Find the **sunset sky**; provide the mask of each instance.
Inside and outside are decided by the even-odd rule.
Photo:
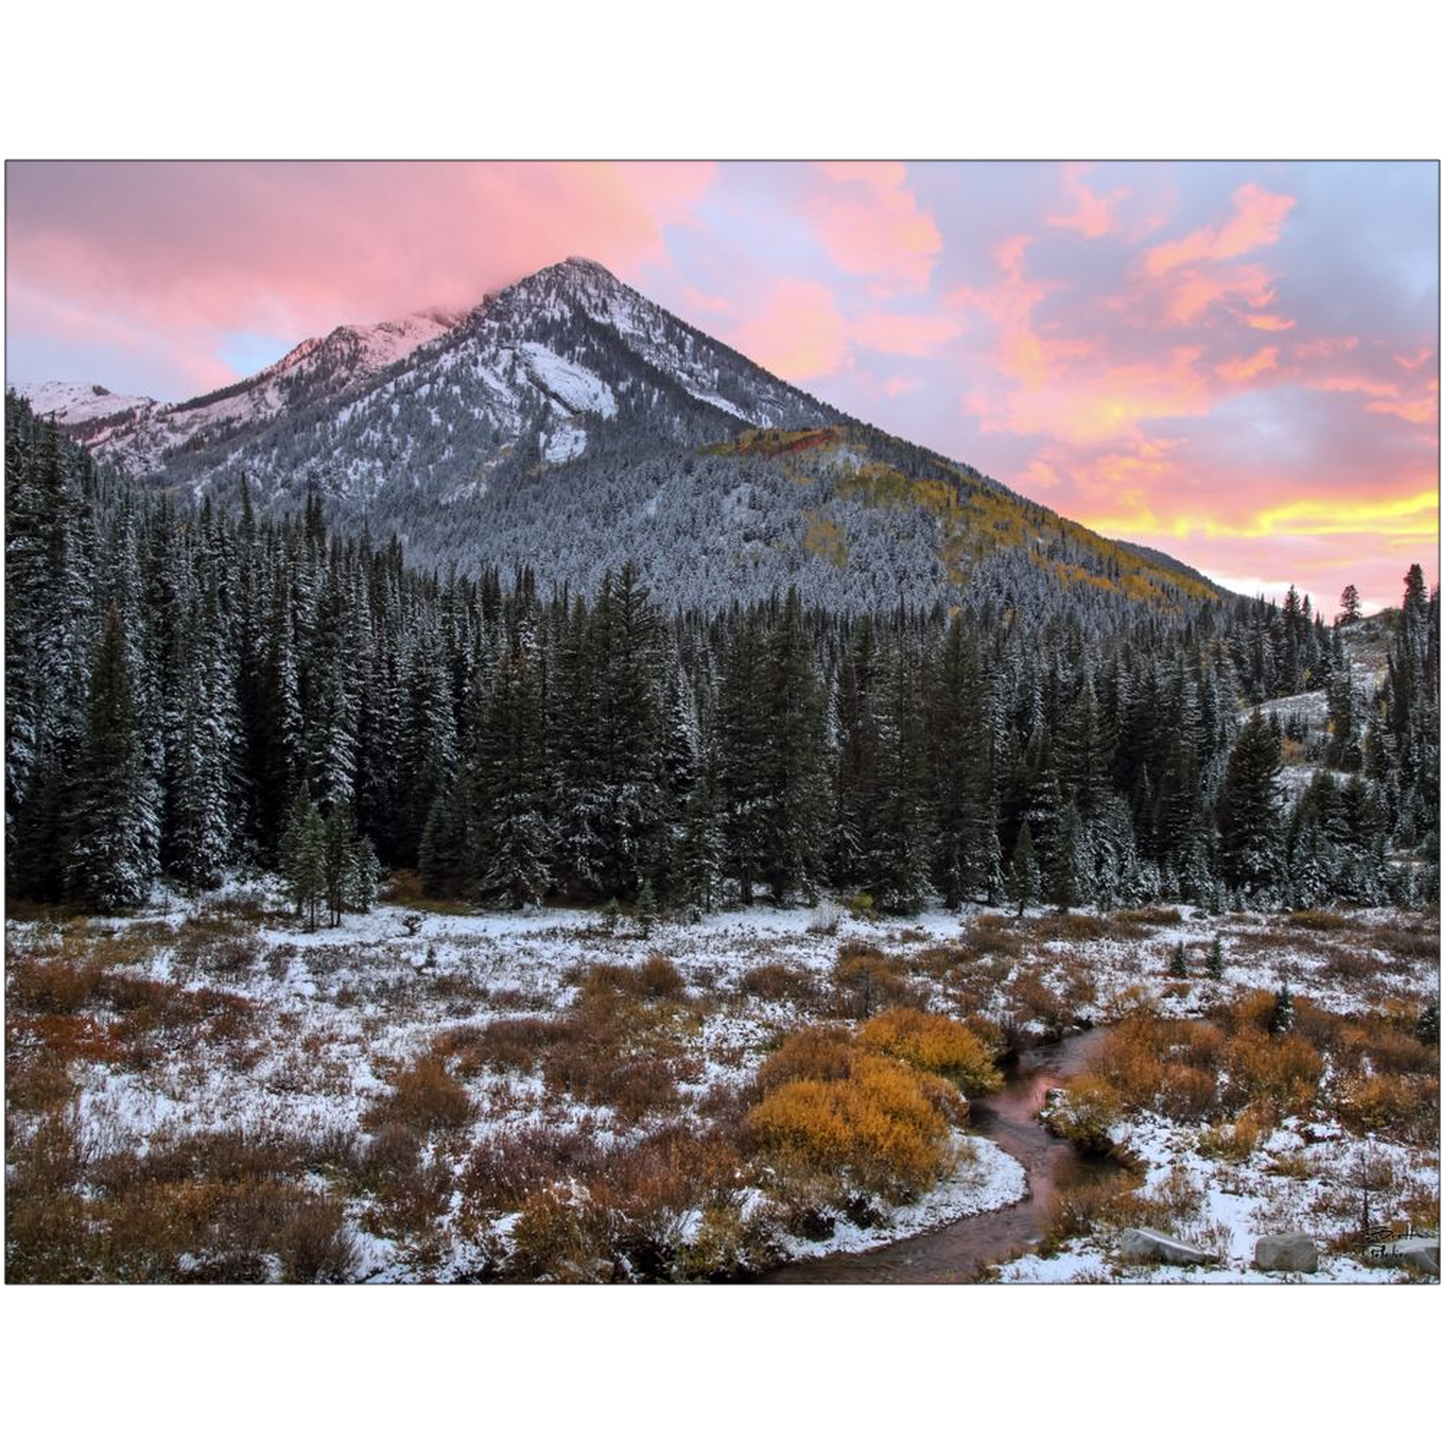
[[[436,305],[459,306],[570,253],[591,256],[681,316],[842,409],[961,460],[1096,530],[1162,548],[1237,590],[1278,595],[1292,581],[1331,616],[1344,583],[1355,581],[1370,606],[1397,603],[1406,566],[1418,560],[1435,581],[1438,527],[1438,168],[1432,163],[413,164],[385,163],[8,164],[7,169],[7,381],[80,380],[173,400],[213,388],[274,360],[304,336]]]

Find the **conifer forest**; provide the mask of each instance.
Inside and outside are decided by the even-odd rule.
[[[398,544],[329,533],[319,497],[280,521],[257,520],[242,481],[232,507],[177,505],[96,470],[87,455],[13,397],[7,406],[7,831],[10,886],[23,897],[110,912],[141,904],[162,874],[184,888],[212,888],[237,866],[278,869],[308,920],[370,906],[382,869],[416,869],[427,895],[514,909],[554,900],[707,911],[724,902],[815,903],[824,891],[867,897],[880,914],[910,915],[926,903],[1110,908],[1160,902],[1275,908],[1436,902],[1439,811],[1439,600],[1410,569],[1381,687],[1362,687],[1349,666],[1350,621],[1326,622],[1307,597],[1202,604],[1185,616],[1142,615],[1110,632],[1059,616],[1039,627],[998,599],[964,609],[846,615],[806,605],[794,590],[745,607],[671,614],[652,602],[641,565],[627,563],[592,595],[540,595],[529,573],[439,576],[410,569]],[[1292,798],[1278,785],[1286,750],[1301,756],[1306,730],[1286,699],[1322,689],[1328,697],[1328,733],[1312,781]]]

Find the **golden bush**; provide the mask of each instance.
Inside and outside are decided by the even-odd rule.
[[[989,1047],[965,1025],[943,1016],[908,1008],[894,1008],[867,1021],[860,1030],[859,1041],[866,1048],[901,1060],[918,1068],[943,1077],[958,1085],[967,1096],[994,1092],[1002,1086],[1002,1077],[993,1062]]]
[[[747,1115],[747,1130],[762,1152],[787,1171],[834,1176],[843,1183],[899,1200],[917,1194],[936,1178],[948,1162],[948,1120],[935,1104],[937,1084],[926,1086],[918,1072],[894,1060],[856,1052],[848,1078],[825,1081],[799,1078],[774,1089]]]

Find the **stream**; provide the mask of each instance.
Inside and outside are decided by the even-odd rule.
[[[857,1254],[841,1253],[787,1264],[758,1277],[764,1283],[956,1283],[974,1280],[983,1268],[1042,1238],[1054,1199],[1061,1186],[1115,1170],[1113,1162],[1084,1154],[1073,1144],[1050,1135],[1035,1119],[1047,1090],[1087,1068],[1109,1031],[1100,1028],[1026,1050],[1005,1073],[1005,1087],[992,1098],[970,1101],[970,1132],[991,1140],[1021,1162],[1027,1172],[1029,1194],[1015,1204]]]

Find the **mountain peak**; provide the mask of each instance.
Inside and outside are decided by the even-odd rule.
[[[562,267],[598,274],[612,280],[617,279],[606,267],[591,258],[575,254],[567,256],[564,261],[557,264]]]

